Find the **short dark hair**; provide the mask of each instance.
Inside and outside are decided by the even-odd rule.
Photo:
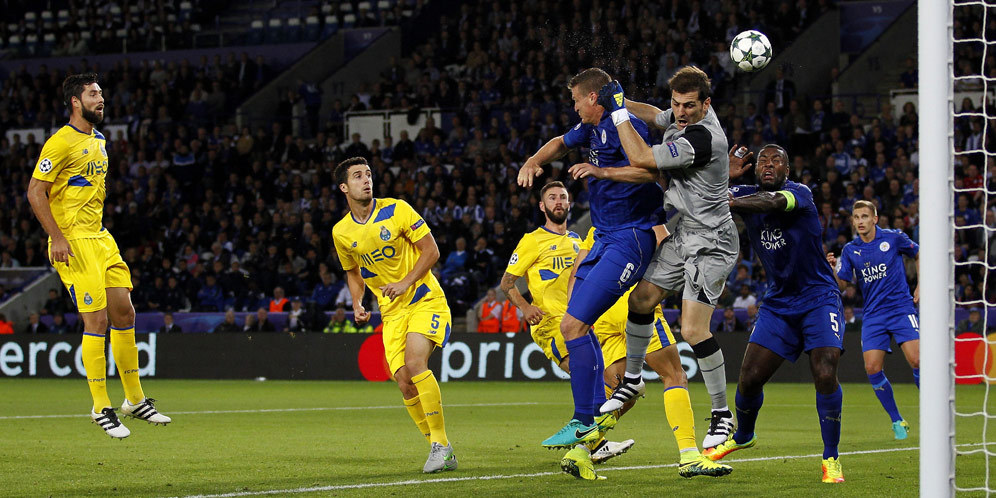
[[[568,89],[572,89],[577,86],[586,93],[594,92],[598,93],[604,85],[608,84],[611,80],[610,76],[603,70],[599,68],[590,68],[582,71],[571,78],[568,83]]]
[[[369,165],[365,158],[358,156],[356,157],[349,158],[339,163],[334,171],[334,175],[337,185],[347,182],[349,168],[355,165]]]
[[[88,73],[74,74],[65,78],[62,86],[64,102],[68,108],[72,109],[71,100],[73,96],[80,100],[85,86],[98,82],[99,77],[96,73],[90,72]]]
[[[685,66],[678,70],[669,80],[668,84],[672,92],[683,93],[698,92],[699,100],[703,102],[711,96],[711,81],[706,73],[700,69],[694,66]]]
[[[550,181],[543,186],[540,193],[541,195],[541,201],[547,191],[553,188],[564,188],[566,191],[566,186],[560,181]],[[569,190],[568,193],[569,196]]]
[[[772,143],[763,145],[759,150],[758,153],[763,150],[768,148],[772,148],[778,151],[782,157],[785,164],[789,166],[789,157],[787,152],[782,146]]]

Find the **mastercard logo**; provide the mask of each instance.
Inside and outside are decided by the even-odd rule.
[[[365,379],[369,381],[378,382],[386,381],[391,379],[390,369],[386,359],[382,333],[373,333],[363,343],[360,348],[358,353],[357,360],[359,370]]]
[[[955,383],[960,384],[978,384],[987,381],[991,384],[996,384],[996,343],[996,333],[984,337],[975,333],[964,333],[957,336],[955,340]]]

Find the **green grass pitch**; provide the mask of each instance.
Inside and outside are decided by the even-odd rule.
[[[660,384],[648,385],[648,393],[608,436],[613,440],[635,438],[635,448],[598,468],[607,481],[579,481],[559,472],[560,451],[544,450],[538,443],[561,427],[572,411],[567,382],[467,382],[442,384],[447,430],[459,458],[459,470],[437,475],[420,474],[429,448],[408,418],[394,384],[365,382],[145,380],[146,393],[159,399],[157,406],[175,421],[166,428],[126,419],[132,435],[124,441],[111,440],[85,417],[90,399],[83,380],[2,379],[0,391],[0,496],[127,495],[131,496],[246,495],[342,496],[365,495],[517,495],[572,496],[605,493],[645,496],[669,493],[678,496],[915,496],[918,492],[918,391],[910,384],[895,385],[898,405],[915,430],[906,441],[893,441],[889,420],[867,384],[845,384],[841,459],[847,482],[836,486],[819,483],[821,443],[812,386],[804,384],[770,384],[758,424],[759,443],[755,448],[733,453],[725,459],[736,470],[728,477],[683,479],[675,472],[676,445],[667,425]],[[982,453],[957,457],[958,486],[983,486],[987,461]],[[963,449],[979,449],[983,436],[982,418],[960,419],[956,436]],[[982,410],[986,386],[966,386],[957,390],[959,411]],[[701,383],[691,385],[700,443],[708,415],[707,396]],[[121,399],[120,383],[108,382],[113,400]]]

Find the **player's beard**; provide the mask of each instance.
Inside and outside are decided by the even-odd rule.
[[[568,211],[565,209],[562,214],[558,215],[553,211],[549,210],[544,206],[543,210],[548,219],[555,224],[559,225],[565,222],[568,216]]]
[[[82,107],[81,112],[82,117],[92,125],[96,125],[102,122],[103,116],[102,114],[97,114],[96,107],[92,110]]]

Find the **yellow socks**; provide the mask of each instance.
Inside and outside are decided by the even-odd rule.
[[[105,354],[105,335],[88,332],[84,332],[82,341],[81,352],[82,361],[85,369],[89,387],[93,400],[93,412],[100,413],[103,408],[112,407],[106,388],[106,380],[107,370]]]
[[[431,370],[427,370],[411,378],[418,391],[421,406],[426,418],[426,422],[429,428],[430,434],[430,442],[437,442],[444,446],[448,445],[448,441],[445,430],[443,413],[439,386]]]
[[[687,388],[675,386],[665,390],[664,397],[667,419],[676,440],[680,452],[693,451],[698,452],[694,429],[694,417]]]
[[[427,441],[431,442],[430,435],[430,429],[426,419],[426,417],[420,402],[420,396],[416,396],[412,398],[404,400],[404,404],[410,416]]]
[[[124,328],[111,327],[111,347],[114,359],[124,388],[125,396],[130,403],[135,404],[145,398],[141,385],[139,377],[138,353],[135,338],[135,326]]]

